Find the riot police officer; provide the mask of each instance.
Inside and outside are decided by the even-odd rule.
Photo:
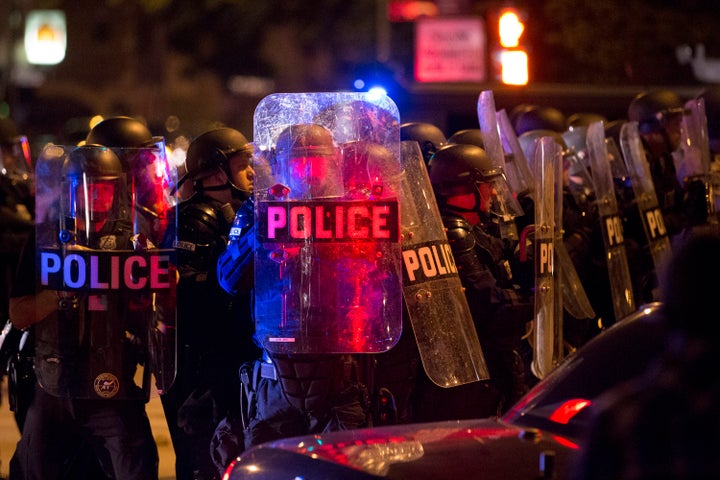
[[[646,156],[667,231],[671,238],[690,226],[690,212],[686,208],[686,187],[679,178],[673,155],[678,153],[682,138],[682,122],[685,111],[683,102],[674,91],[662,89],[643,91],[635,96],[628,108],[628,120],[638,122],[638,127],[646,152]],[[704,187],[701,192],[704,198]]]
[[[435,153],[429,164],[429,174],[448,237],[474,320],[490,374],[491,380],[445,390],[427,385],[419,385],[416,393],[418,400],[415,410],[416,421],[436,417],[439,413],[427,410],[432,400],[432,409],[437,409],[438,402],[451,402],[455,405],[450,409],[456,418],[500,414],[510,406],[526,392],[525,370],[520,351],[527,325],[533,318],[533,299],[529,281],[520,287],[513,276],[513,267],[517,242],[500,238],[495,218],[506,213],[496,210],[502,206],[497,195],[509,188],[501,171],[493,165],[485,150],[475,145],[455,144],[443,147]]]
[[[360,384],[360,365],[354,355],[333,354],[279,353],[263,349],[262,358],[242,366],[240,373],[243,389],[241,418],[228,418],[219,431],[215,446],[218,468],[224,468],[232,457],[248,447],[267,441],[289,436],[368,426],[366,393]],[[343,194],[342,170],[340,166],[340,151],[328,129],[318,124],[307,123],[287,126],[275,139],[274,147],[267,154],[278,170],[277,174],[284,181],[271,188],[281,198],[339,199]],[[313,317],[321,311],[332,312],[337,302],[337,286],[332,284],[333,265],[312,255],[312,246],[289,246],[286,251],[287,260],[280,263],[287,278],[301,275],[307,280],[308,297],[320,304],[310,306],[310,312],[296,303],[303,300],[287,294],[286,288],[280,288],[284,300],[269,300],[267,312],[287,311],[288,315]],[[237,294],[252,274],[254,236],[253,211],[243,207],[238,211],[227,248],[218,258],[218,278],[225,291]],[[256,330],[256,342],[262,343]],[[266,300],[256,298],[257,305]]]
[[[59,190],[60,205],[48,206],[47,197],[37,203],[43,206],[42,218],[47,220],[36,228],[37,248],[61,264],[60,258],[75,258],[78,276],[71,282],[72,273],[58,275],[36,292],[36,282],[42,272],[48,273],[48,264],[36,264],[34,248],[25,248],[13,289],[10,306],[11,319],[16,328],[33,330],[35,349],[34,364],[37,381],[20,440],[10,464],[10,479],[64,478],[81,449],[90,447],[100,461],[106,476],[117,478],[151,479],[158,477],[158,453],[145,409],[149,394],[150,372],[142,366],[147,362],[147,318],[134,292],[123,288],[111,289],[97,280],[90,286],[86,266],[111,257],[109,250],[134,251],[122,165],[117,156],[107,147],[92,145],[69,147],[49,145],[44,152],[42,171],[53,182],[54,165],[61,164],[57,170],[62,180]],[[55,198],[55,192],[49,191],[47,196]]]
[[[175,199],[164,193],[172,190],[175,179],[170,177],[170,170],[165,151],[165,141],[163,137],[154,136],[143,122],[138,119],[126,116],[117,116],[104,119],[92,127],[86,138],[86,143],[103,145],[112,148],[121,161],[128,183],[128,190],[133,207],[131,213],[134,229],[148,234],[152,243],[159,245],[162,234],[167,230],[170,212],[175,205]]]
[[[8,317],[9,297],[18,257],[34,226],[34,175],[27,136],[21,135],[16,123],[11,118],[0,118],[0,275],[2,286],[0,293],[0,324],[5,326],[0,338],[0,381],[9,372],[10,409],[14,412],[18,427],[22,429],[25,408],[18,408],[16,395],[21,394],[19,380],[32,372],[23,367],[26,359],[20,357],[21,332],[13,327]]]
[[[564,113],[554,107],[543,105],[533,105],[518,113],[514,120],[513,125],[518,136],[528,131],[541,129],[550,130],[561,133],[566,129],[566,117]]]
[[[720,209],[720,86],[715,85],[704,88],[698,95],[698,97],[704,100],[707,123],[707,130],[710,152],[710,166],[711,199],[713,202],[716,218]]]
[[[173,386],[160,396],[176,455],[176,474],[178,479],[197,480],[219,478],[209,454],[211,439],[218,422],[236,407],[239,396],[238,368],[242,362],[257,357],[259,352],[253,343],[249,292],[247,288],[235,296],[231,296],[221,289],[216,279],[216,264],[219,253],[224,250],[235,212],[252,195],[254,172],[251,162],[253,147],[240,131],[225,126],[206,131],[192,140],[187,151],[186,162],[187,174],[178,182],[191,184],[191,196],[178,205],[176,248],[180,278],[178,285],[178,373]]]

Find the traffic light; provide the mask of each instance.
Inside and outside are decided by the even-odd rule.
[[[496,19],[497,45],[493,50],[493,63],[496,76],[502,83],[510,85],[526,85],[529,80],[529,58],[523,39],[526,15],[525,11],[514,7],[508,7],[500,10],[494,15]]]

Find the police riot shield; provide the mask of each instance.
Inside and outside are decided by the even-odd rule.
[[[401,185],[403,209],[401,213],[403,269],[403,294],[423,365],[428,377],[438,386],[449,387],[486,379],[489,375],[472,317],[440,215],[419,144],[414,141],[403,141],[402,145],[402,178]]]
[[[564,309],[576,319],[593,318],[595,314],[575,268],[562,240],[563,231],[561,227],[555,230],[559,236],[556,240],[554,248],[559,274],[561,279],[560,283]],[[535,176],[530,167],[535,168],[535,153],[539,141],[548,131],[536,130],[537,136],[524,136],[525,149],[515,135],[506,113],[503,109],[498,114],[503,135],[503,143],[510,144],[515,157],[526,162],[527,168],[523,175],[527,175],[529,191],[529,195],[535,202],[536,191]],[[579,160],[571,151],[562,153],[562,168],[567,168],[568,164],[573,165]],[[525,155],[525,150],[529,151],[532,156],[529,160]],[[558,218],[556,224],[562,226],[562,218]],[[555,209],[561,214],[563,209]],[[562,189],[557,192],[562,194]],[[591,184],[588,180],[585,184]],[[558,188],[563,188],[560,184]]]
[[[684,184],[687,190],[689,184],[696,182],[705,188],[705,201],[708,220],[713,223],[718,223],[715,214],[715,205],[713,187],[710,178],[710,170],[711,156],[705,107],[705,98],[687,100],[685,104],[685,114],[683,118],[681,147],[678,152],[673,152],[673,157],[676,164],[676,169],[680,182]]]
[[[656,271],[664,263],[671,251],[671,245],[657,197],[642,141],[639,134],[637,122],[627,122],[621,127],[620,140],[624,159],[631,181],[632,186],[650,251]]]
[[[133,183],[118,154],[106,147],[96,145],[74,146],[47,145],[39,155],[36,168],[37,188],[36,219],[36,286],[38,290],[38,312],[48,310],[46,291],[55,299],[48,317],[35,328],[36,358],[42,358],[34,367],[40,384],[50,394],[68,398],[149,399],[153,374],[158,392],[169,388],[175,378],[175,311],[176,273],[172,240],[156,245],[150,240],[153,236],[162,237],[166,232],[143,230],[133,226],[133,203],[138,198],[156,194],[161,189],[171,192],[175,188],[176,172],[166,163],[165,150],[147,146],[144,153],[149,164],[163,170],[152,185],[141,185],[138,181],[133,194]],[[161,195],[165,202],[155,208],[170,211],[174,206],[171,193]]]
[[[560,281],[555,262],[555,252],[558,224],[558,215],[557,210],[562,208],[561,187],[562,148],[552,137],[541,137],[537,143],[534,162],[535,192],[537,199],[535,203],[535,297],[535,309],[534,332],[532,339],[533,355],[531,370],[536,377],[542,379],[554,369],[562,357],[563,346],[562,333],[562,296],[559,290]]]
[[[399,113],[390,97],[361,93],[326,93],[276,94],[263,98],[254,113],[255,172],[255,299],[256,339],[271,353],[380,353],[392,348],[399,339],[402,328],[402,283],[400,229],[400,158]]]
[[[478,102],[477,109],[479,122],[482,135],[484,148],[495,166],[501,168],[508,181],[512,191],[500,192],[503,205],[503,211],[507,213],[498,219],[502,238],[518,240],[518,233],[514,218],[525,214],[516,197],[519,192],[521,179],[508,177],[508,171],[498,125],[494,99],[492,91],[481,91]]]
[[[498,127],[505,155],[505,159],[508,181],[511,182],[511,187],[516,194],[533,191],[533,175],[513,127],[505,109],[501,109],[497,114]]]
[[[615,319],[622,319],[636,309],[633,288],[624,241],[622,221],[618,212],[617,202],[605,136],[605,132],[602,120],[589,125],[587,135],[587,144],[593,180],[595,186],[605,250],[614,314]]]

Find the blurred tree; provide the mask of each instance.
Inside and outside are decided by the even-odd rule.
[[[267,0],[263,1],[245,0],[175,0],[163,9],[163,19],[168,25],[169,43],[171,47],[196,58],[198,68],[210,68],[226,79],[233,75],[285,76],[282,71],[287,66],[293,75],[308,75],[310,79],[316,77],[311,70],[318,58],[330,57],[332,71],[325,74],[342,76],[348,72],[351,65],[374,58],[375,52],[374,36],[376,17],[376,1],[351,2],[346,0]],[[287,51],[289,47],[301,57],[277,59],[277,53]],[[326,87],[329,85],[312,85],[308,87]],[[307,63],[306,68],[298,64]]]
[[[675,48],[683,44],[704,43],[710,52],[720,55],[720,43],[716,34],[718,22],[717,6],[712,2],[699,1],[643,0],[604,0],[600,2],[580,2],[568,0],[548,0],[536,6],[539,20],[531,24],[541,30],[534,32],[536,43],[543,48],[541,74],[545,81],[585,82],[599,84],[662,84],[669,85],[694,83],[689,68],[680,66],[676,59]]]

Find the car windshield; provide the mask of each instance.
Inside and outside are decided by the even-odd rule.
[[[655,302],[644,306],[635,313],[612,326],[590,341],[564,361],[562,365],[541,381],[503,416],[502,420],[515,425],[542,429],[569,437],[577,437],[587,426],[592,413],[593,402],[603,393],[643,372],[664,347],[662,325],[659,321],[659,303]]]

